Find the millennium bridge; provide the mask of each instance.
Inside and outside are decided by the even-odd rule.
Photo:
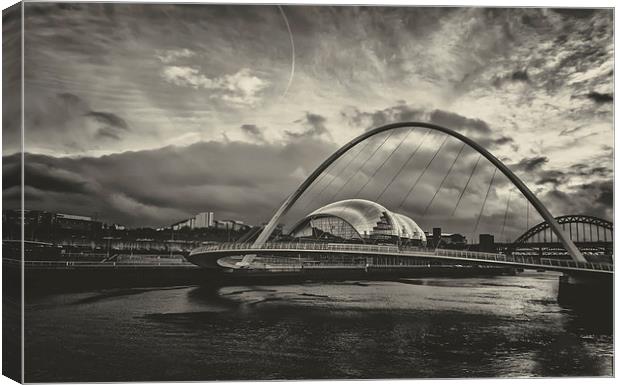
[[[459,132],[431,123],[402,121],[366,131],[340,148],[315,169],[292,194],[288,196],[269,221],[248,237],[237,242],[199,247],[191,251],[187,259],[194,264],[211,269],[252,269],[255,258],[286,261],[300,269],[318,269],[326,267],[308,262],[319,257],[347,257],[349,261],[341,267],[365,269],[380,266],[396,267],[422,263],[443,263],[558,271],[570,276],[612,277],[613,273],[613,223],[586,215],[571,215],[555,218],[538,198],[511,169],[476,141]],[[460,221],[471,220],[472,238],[477,234],[486,209],[494,183],[500,187],[509,185],[506,202],[494,207],[505,205],[505,212],[495,215],[503,218],[503,223],[495,228],[504,236],[510,214],[512,192],[520,192],[525,199],[525,211],[512,216],[526,223],[526,230],[512,242],[505,243],[495,253],[469,249],[469,245],[461,250],[441,246],[441,235],[431,243],[413,218],[401,212],[414,212],[416,221],[425,218],[438,196],[444,194],[443,205],[453,204],[445,221],[455,220],[465,196],[482,197],[482,206],[467,217],[461,215]],[[307,200],[298,211],[317,204],[326,198],[326,204],[296,222],[287,237],[277,237],[274,232],[284,217],[292,211],[299,200]],[[422,179],[432,179],[431,171],[440,168],[442,172],[432,192],[420,193]],[[412,133],[419,133],[423,136],[404,155],[399,153]],[[378,184],[378,192],[368,199],[382,170],[389,177]],[[449,186],[448,179],[460,167],[463,175]],[[543,221],[532,227],[528,226],[530,219],[536,213]],[[408,170],[415,164],[423,165],[421,172],[407,175]],[[390,194],[399,197],[394,205],[383,202]],[[344,200],[338,200],[345,190],[353,188],[353,192]],[[510,183],[498,184],[498,171]],[[484,171],[482,160],[486,160],[493,170]],[[429,137],[437,139],[435,144],[424,146]],[[474,177],[479,175],[488,178],[477,184]],[[448,154],[447,161],[440,158],[442,151]],[[242,262],[231,262],[231,257],[242,258]],[[396,144],[388,145],[389,139],[399,139]],[[423,198],[423,209],[415,209]],[[329,268],[339,268],[333,262]]]
[[[305,243],[265,243],[258,249],[253,247],[252,243],[230,243],[200,247],[191,251],[188,260],[198,265],[209,268],[225,267],[230,269],[236,266],[221,260],[228,256],[248,255],[295,256],[299,257],[299,267],[307,269],[321,269],[321,265],[304,264],[301,258],[316,255],[336,255],[359,256],[365,257],[360,264],[359,258],[357,263],[358,267],[380,266],[391,267],[408,266],[407,258],[413,261],[423,260],[432,261],[462,262],[491,265],[508,266],[517,268],[540,269],[563,272],[574,272],[608,274],[613,274],[613,265],[605,263],[579,262],[563,259],[554,259],[523,256],[509,256],[497,253],[488,253],[462,250],[434,249],[411,247],[345,244]],[[339,267],[350,268],[356,263],[349,263],[340,265],[330,265],[329,269]],[[394,259],[384,258],[385,262],[377,262],[376,257],[397,257]]]

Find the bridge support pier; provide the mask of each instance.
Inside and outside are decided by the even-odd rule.
[[[565,273],[559,278],[558,303],[576,309],[603,311],[609,310],[611,312],[613,308],[613,274],[570,273]]]

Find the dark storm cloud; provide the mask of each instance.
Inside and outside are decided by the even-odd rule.
[[[301,123],[305,128],[305,130],[301,132],[294,132],[286,130],[285,132],[288,136],[292,138],[313,137],[317,137],[323,135],[327,135],[331,138],[329,131],[326,127],[325,124],[327,120],[325,117],[314,113],[306,112],[305,116],[301,119],[295,121],[295,123]]]
[[[128,126],[125,120],[112,113],[106,112],[90,111],[85,114],[85,116],[91,117],[98,122],[108,126],[122,129],[127,130]]]
[[[474,140],[480,145],[488,150],[495,151],[501,146],[509,144],[513,147],[518,146],[514,144],[514,138],[507,136],[502,136],[498,138],[493,138],[493,136],[489,136],[472,134],[468,137]]]
[[[239,128],[247,135],[252,138],[261,141],[265,141],[263,133],[259,127],[253,124],[244,124]]]
[[[589,18],[596,12],[594,9],[574,8],[552,8],[551,11],[559,14],[565,17],[575,18],[582,19]]]
[[[518,70],[504,76],[495,76],[492,82],[493,86],[498,87],[502,86],[505,82],[517,82],[528,83],[530,82],[530,78],[528,74],[527,70]]]
[[[585,177],[603,177],[608,178],[613,176],[613,169],[603,166],[599,166],[595,164],[590,164],[578,163],[570,166],[568,173],[578,176]]]
[[[430,118],[432,122],[452,128],[458,131],[461,130],[472,131],[481,134],[490,134],[491,130],[485,121],[478,119],[471,119],[455,113],[441,110],[436,110],[431,113]]]
[[[607,176],[613,175],[613,170],[609,168],[605,167],[593,167],[589,175],[596,174],[594,175]]]
[[[493,149],[506,144],[510,144],[514,142],[514,138],[507,135],[503,135],[497,138],[493,138],[493,133],[488,123],[480,119],[470,118],[448,111],[435,109],[437,110],[428,111],[410,106],[401,101],[397,105],[372,112],[366,112],[354,107],[347,107],[341,111],[341,117],[350,125],[354,127],[365,127],[366,130],[395,122],[429,121],[436,124],[456,131],[465,134],[473,139],[479,144],[488,149]]]
[[[121,140],[122,131],[128,130],[129,128],[125,120],[112,113],[104,112],[90,111],[84,115],[95,120],[100,126],[97,130],[95,136],[97,138],[108,138],[116,140]]]
[[[588,98],[596,103],[602,104],[609,103],[613,103],[613,94],[609,93],[590,92],[587,95]]]
[[[535,157],[521,159],[517,164],[511,166],[511,169],[519,171],[531,172],[539,169],[550,160],[545,156],[537,156]]]
[[[220,218],[234,218],[256,223],[267,220],[277,203],[301,182],[297,169],[311,170],[335,149],[333,144],[314,137],[304,137],[285,144],[251,144],[240,142],[202,142],[186,147],[167,147],[156,150],[129,152],[99,157],[73,158],[26,154],[27,163],[25,185],[31,199],[26,201],[26,207],[30,208],[89,215],[97,211],[104,220],[134,225],[165,225],[204,210],[214,210]],[[5,191],[15,184],[12,177],[17,166],[18,157],[4,157]]]
[[[549,159],[543,156],[525,158],[516,164],[508,166],[514,171],[519,172],[519,175],[539,197],[554,215],[581,214],[593,215],[609,220],[613,219],[613,170],[605,166],[599,166],[594,160],[592,164],[576,163],[562,170],[554,169],[548,169]],[[590,182],[583,182],[589,178]]]
[[[536,184],[541,185],[546,184],[550,184],[556,187],[556,188],[567,181],[568,177],[564,172],[557,170],[550,170],[539,173],[539,178],[536,182]]]
[[[559,134],[561,136],[565,136],[570,135],[579,131],[580,131],[586,127],[585,125],[581,125],[576,127],[570,128],[566,128],[562,130]]]
[[[549,208],[555,215],[568,214],[584,214],[598,217],[609,220],[613,220],[613,180],[602,180],[591,183],[579,185],[564,190],[553,189],[543,195],[541,198]]]
[[[24,172],[24,178],[28,186],[43,191],[48,191],[66,193],[86,194],[95,191],[90,185],[92,182],[86,178],[74,172],[33,161],[25,163]]]
[[[52,165],[40,161],[47,158],[29,157],[24,166],[24,176],[27,186],[43,191],[84,194],[91,193],[95,190],[91,185],[89,179],[71,171],[66,170],[61,166]],[[10,189],[14,187],[18,187],[21,173],[20,162],[20,157],[17,155],[7,156],[3,157],[3,189]]]
[[[68,111],[68,112],[73,111],[82,111],[87,110],[88,107],[86,102],[76,95],[66,92],[58,93],[56,96],[59,100],[64,109]]]
[[[111,127],[106,126],[98,129],[95,135],[95,137],[99,139],[103,139],[107,138],[115,140],[120,140],[120,136],[117,132],[116,130]]]
[[[477,134],[491,134],[491,130],[488,124],[483,120],[469,118],[456,113],[437,109],[428,112],[423,109],[413,107],[402,102],[394,106],[372,112],[366,112],[354,107],[348,107],[341,111],[341,116],[347,120],[350,125],[364,126],[368,128],[373,128],[390,123],[412,121],[428,119],[433,123],[458,131],[465,131]]]
[[[427,111],[410,106],[403,101],[394,106],[372,112],[365,112],[353,107],[347,107],[340,112],[342,118],[350,125],[354,127],[366,127],[366,130],[390,123],[409,121],[417,121],[421,122],[428,121],[451,129],[466,135],[483,147],[492,150],[496,150],[502,146],[509,144],[513,147],[518,147],[513,137],[506,135],[502,135],[496,138],[488,124],[484,120],[469,118],[453,112],[441,110]],[[445,150],[455,154],[459,151],[461,141],[453,140],[447,143]]]
[[[530,80],[528,75],[527,70],[522,70],[520,71],[516,71],[511,75],[511,79],[514,81],[527,82]]]
[[[50,145],[58,146],[74,151],[85,146],[95,147],[101,140],[110,139],[117,141],[130,131],[129,125],[125,119],[112,112],[93,110],[85,99],[73,93],[63,92],[52,95],[37,95],[30,100],[26,107],[25,126],[29,128],[29,133],[27,143],[28,147],[44,148]]]
[[[344,109],[340,112],[341,115],[351,126],[365,128],[366,130],[384,125],[390,123],[399,122],[414,121],[419,120],[422,116],[424,111],[407,105],[403,102],[401,102],[395,106],[394,106],[372,112],[361,111],[356,107],[351,106]]]
[[[594,89],[604,94],[611,88],[613,72],[613,46],[610,42],[613,34],[612,14],[607,10],[580,9],[582,10],[552,9],[545,12],[530,12],[528,20],[535,21],[525,35],[527,40],[523,41],[522,50],[510,58],[514,65],[532,70],[527,73],[537,88],[528,90],[528,95],[523,95],[522,102],[527,103],[542,96],[554,96],[566,91],[583,98],[583,90]],[[591,120],[589,117],[594,113],[593,106],[577,104],[554,103],[563,110],[575,110],[575,118],[567,121],[579,122]],[[533,51],[527,41],[538,41],[538,46]]]
[[[311,126],[314,131],[320,134],[321,134],[327,131],[326,127],[325,126],[326,119],[325,117],[318,114],[311,113],[307,113],[306,116],[307,123]]]
[[[3,154],[8,154],[16,152],[21,148],[21,116],[22,108],[20,95],[22,90],[22,78],[21,69],[23,61],[21,60],[22,54],[21,3],[18,3],[2,11],[2,51],[3,55],[2,70],[2,141]]]
[[[613,185],[613,180],[606,180],[608,181],[599,182],[592,184],[582,185],[582,189],[589,191],[595,190],[596,199],[596,203],[601,205],[607,209],[613,209],[614,192]]]
[[[507,136],[502,136],[499,138],[494,140],[494,143],[498,145],[502,145],[515,142],[513,141],[515,140],[511,137]]]
[[[21,154],[12,154],[14,155],[4,156],[3,158],[2,167],[2,171],[3,189],[7,189],[20,186],[21,174]]]

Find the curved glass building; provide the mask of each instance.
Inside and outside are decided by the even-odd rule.
[[[290,235],[297,238],[309,238],[319,240],[338,240],[377,243],[383,242],[392,243],[407,243],[415,245],[426,244],[426,237],[423,231],[413,219],[402,214],[392,212],[378,203],[361,199],[350,199],[332,203],[316,210],[304,218],[293,227]]]

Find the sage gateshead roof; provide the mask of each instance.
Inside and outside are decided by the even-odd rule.
[[[412,218],[401,214],[392,212],[378,203],[361,199],[349,199],[332,203],[322,207],[309,214],[295,225],[290,233],[291,236],[299,238],[331,239],[335,238],[344,240],[371,241],[411,241],[415,243],[426,243],[426,237],[423,231]]]

